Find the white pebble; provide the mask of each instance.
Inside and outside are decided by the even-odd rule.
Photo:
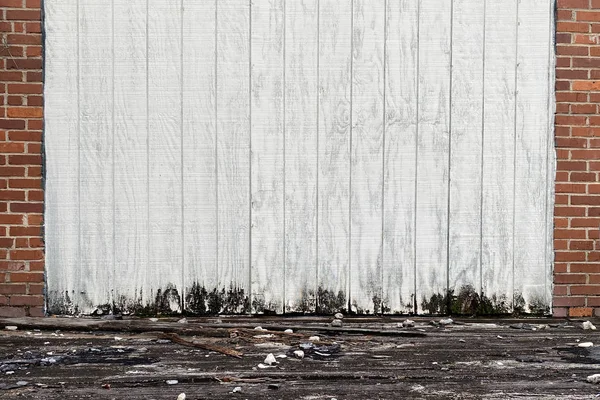
[[[182,393],[178,395],[177,400],[185,400],[186,398],[186,397],[185,393]]]
[[[169,385],[174,385],[178,384],[178,380],[166,380],[166,383]]]
[[[594,374],[587,377],[587,382],[596,384],[599,383],[600,383],[600,374]]]
[[[336,313],[334,316],[335,319],[343,319],[344,317],[345,316],[341,313]]]
[[[287,334],[292,334],[293,332],[293,330],[291,329],[287,329],[283,332]]]
[[[272,365],[277,363],[276,359],[272,353],[269,353],[265,359],[263,364]]]
[[[333,321],[332,319],[331,326],[334,327],[342,327],[343,324],[341,319],[334,319]]]
[[[302,350],[297,350],[293,352],[296,357],[301,359],[304,358],[304,351]]]
[[[17,326],[13,326],[9,325],[10,326],[5,326],[5,330],[11,330],[13,331],[18,329]]]
[[[186,318],[183,318],[179,320],[176,322],[183,324],[187,324],[188,322]]]
[[[263,331],[267,329],[263,329],[261,326],[257,326],[253,329],[259,331]]]
[[[242,390],[242,388],[238,386],[236,387],[232,390],[232,394],[233,393],[241,392]]]
[[[586,348],[591,347],[593,347],[593,343],[591,342],[583,342],[578,344],[578,347]]]
[[[149,318],[149,321],[153,322],[157,322],[158,320],[158,318]],[[186,395],[182,393],[184,396]]]
[[[582,328],[585,330],[596,330],[596,327],[589,321],[585,321],[584,323],[583,321]]]
[[[401,326],[404,327],[413,327],[415,326],[415,322],[413,320],[407,319],[401,323]]]
[[[311,336],[310,338],[309,336],[309,341],[320,341],[320,337],[318,336]]]

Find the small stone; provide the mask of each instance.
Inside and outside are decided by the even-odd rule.
[[[186,318],[183,318],[177,321],[177,322],[181,324],[187,324],[188,322]]]
[[[589,321],[584,321],[582,325],[583,330],[596,330],[596,327]]]
[[[277,364],[277,360],[276,359],[272,353],[269,353],[263,362],[264,362],[264,364],[270,365]]]
[[[497,338],[500,339],[504,339],[504,337],[500,335],[497,335]]]
[[[318,336],[312,336],[307,340],[312,341],[320,341],[320,337]]]
[[[600,383],[600,374],[594,374],[587,377],[587,382],[596,384]]]
[[[114,339],[116,341],[121,341],[124,339],[121,337],[115,336]]]
[[[11,375],[15,373],[14,371],[10,370],[8,371],[6,371],[5,374],[7,375]]]
[[[444,326],[446,325],[450,325],[454,323],[454,321],[450,318],[446,318],[448,319],[441,319],[439,322],[439,324]]]
[[[344,318],[344,315],[341,313],[336,313],[334,316],[335,319],[340,319],[340,320]]]
[[[275,357],[277,358],[287,358],[287,355],[283,354],[280,354]]]
[[[110,389],[111,385],[110,387],[110,384],[103,384],[101,387],[105,389]]]
[[[242,388],[238,386],[236,387],[232,390],[232,394],[233,393],[241,392],[242,390]]]
[[[463,339],[459,339],[459,342],[465,343],[466,341]]]
[[[341,319],[335,319],[329,324],[333,327],[342,327],[343,324]]]
[[[169,385],[174,385],[178,384],[178,380],[166,380],[166,384]]]
[[[177,398],[177,400],[185,400],[186,398],[186,397],[185,393],[180,393]]]
[[[258,363],[258,368],[260,369],[264,369],[272,367],[270,365],[266,365],[262,363],[260,363],[259,365]]]
[[[5,326],[5,330],[9,330],[13,331],[18,329],[17,326],[16,326],[8,325],[10,326]]]
[[[288,334],[292,334],[293,332],[293,330],[291,329],[287,329],[283,331],[285,332],[284,333]]]
[[[253,329],[259,331],[263,331],[267,329],[263,329],[261,326],[257,326]]]
[[[304,354],[305,355],[303,350],[297,350],[293,352],[296,357],[301,359],[304,358]]]
[[[415,322],[413,320],[407,319],[401,323],[402,327],[413,327],[415,326]]]
[[[593,343],[591,342],[583,342],[578,344],[578,347],[585,348],[593,347]]]
[[[411,343],[405,343],[403,344],[398,345],[395,347],[399,349],[404,348],[410,348],[415,347],[415,344]]]
[[[161,344],[166,344],[171,343],[171,340],[165,339],[158,339],[156,342],[156,343]]]
[[[149,318],[149,321],[154,322],[158,322],[158,318]]]
[[[278,390],[280,388],[279,384],[269,384],[268,387],[268,389],[274,390]]]
[[[30,383],[26,381],[18,381],[16,384],[16,385],[21,387],[26,386]]]

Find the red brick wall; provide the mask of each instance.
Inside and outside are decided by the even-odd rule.
[[[556,43],[556,114],[555,127],[557,160],[554,244],[555,254],[554,295],[553,303],[555,316],[600,316],[600,120],[599,110],[600,96],[600,0],[558,0]]]
[[[0,317],[29,315],[38,316],[44,314],[44,253],[41,233],[43,222],[42,157],[43,98],[42,93],[42,37],[40,0],[0,0],[0,196]]]

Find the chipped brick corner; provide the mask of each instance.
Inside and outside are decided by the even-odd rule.
[[[40,0],[0,0],[0,99],[0,317],[44,316],[44,247],[42,235],[43,216],[42,151],[43,102],[42,63],[42,16]]]

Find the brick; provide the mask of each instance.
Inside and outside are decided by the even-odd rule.
[[[36,131],[9,131],[8,137],[10,141],[16,141],[37,142],[41,142],[42,138],[42,132]]]
[[[8,160],[9,164],[14,165],[41,165],[42,162],[41,155],[31,155],[27,154],[29,155],[9,155]]]
[[[17,294],[25,294],[26,292],[26,285],[24,284],[0,284],[0,294],[6,295]]]
[[[560,10],[560,8],[574,9],[588,9],[589,7],[589,0],[558,0],[557,2],[557,6]]]
[[[7,116],[15,118],[39,118],[43,116],[43,111],[42,107],[31,107],[9,107],[7,110]]]
[[[41,232],[41,231],[40,227],[24,227],[12,226],[9,228],[9,232],[10,236],[16,237],[21,236],[40,236]]]
[[[586,33],[590,32],[590,25],[585,23],[579,22],[564,22],[560,21],[556,23],[556,28],[558,32],[579,32]]]
[[[22,8],[23,6],[23,0],[0,0],[0,7],[5,8]]]
[[[23,20],[28,21],[32,20],[37,21],[41,20],[41,10],[32,9],[24,10],[12,10],[8,9],[10,10],[6,10],[6,19],[15,21],[16,20]]]
[[[0,119],[0,129],[17,129],[21,130],[25,129],[25,121],[23,120],[11,119]]]
[[[14,83],[12,84],[8,84],[8,92],[11,94],[40,94],[44,91],[41,83]]]
[[[568,316],[568,308],[564,307],[553,307],[553,308],[552,316],[555,318],[564,318]]]
[[[596,295],[600,294],[600,285],[573,285],[571,286],[570,287],[570,294],[573,295]],[[12,276],[11,274],[11,278],[12,280]]]
[[[570,265],[570,272],[573,273],[593,273],[595,274],[600,273],[600,263],[574,263]]]
[[[44,275],[43,273],[35,272],[24,272],[16,273],[12,272],[10,276],[11,282],[26,282],[43,283],[44,279],[43,280]]]
[[[20,296],[19,295],[15,296],[10,296],[10,306],[40,306],[44,305],[44,301],[43,297],[39,296],[30,296],[24,295]]]
[[[0,307],[0,317],[5,318],[14,318],[25,317],[26,315],[26,311],[24,308],[10,307]]]
[[[572,317],[591,317],[593,313],[593,309],[589,307],[577,307],[575,308],[570,308],[569,311],[569,316]]]
[[[555,251],[555,261],[575,262],[578,261],[586,261],[586,254],[585,252],[577,251]]]
[[[556,274],[554,278],[554,283],[561,284],[585,284],[587,280],[587,278],[585,274]]]
[[[24,144],[20,143],[8,142],[4,142],[6,143],[0,143],[0,153],[23,153],[25,150]]]
[[[569,307],[578,306],[585,306],[586,302],[585,301],[585,297],[554,297],[553,301],[553,305],[556,306],[571,306]]]
[[[43,307],[28,307],[28,316],[33,317],[45,317],[46,315]]]
[[[24,167],[4,166],[0,166],[0,177],[6,177],[25,176],[26,171]]]
[[[588,47],[583,46],[561,45],[557,45],[556,48],[556,54],[560,56],[570,55],[571,56],[588,56],[589,52]]]

